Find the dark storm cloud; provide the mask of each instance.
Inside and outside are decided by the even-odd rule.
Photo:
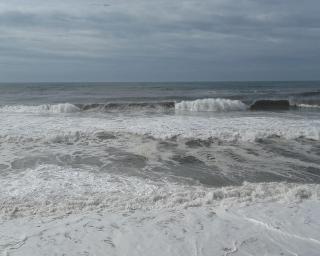
[[[320,17],[318,13],[320,3],[314,0],[302,1],[294,0],[270,1],[238,0],[213,0],[153,1],[142,0],[102,2],[96,1],[73,0],[44,2],[39,0],[22,1],[13,0],[8,3],[0,3],[0,80],[22,80],[26,79],[37,80],[85,80],[89,78],[95,80],[210,80],[265,79],[271,80],[282,79],[319,79],[320,50],[318,46],[320,42]],[[63,72],[63,79],[56,77]],[[40,73],[45,73],[47,77],[41,77]]]

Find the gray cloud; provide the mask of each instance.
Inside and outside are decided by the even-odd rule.
[[[237,0],[184,0],[180,1],[158,0],[130,0],[91,1],[79,0],[51,1],[47,3],[39,0],[13,0],[7,3],[0,3],[0,80],[5,81],[77,81],[180,80],[235,80],[320,79],[320,50],[318,46],[320,42],[320,17],[318,13],[320,3],[316,0],[299,1],[295,0]]]

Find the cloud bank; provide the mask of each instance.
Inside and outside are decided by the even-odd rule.
[[[0,2],[0,81],[167,81],[178,80],[185,81],[208,80],[271,80],[320,79],[320,17],[318,13],[320,6],[319,0],[302,1],[298,0],[183,0],[179,1],[159,0],[63,0],[44,1],[40,0],[12,0]]]

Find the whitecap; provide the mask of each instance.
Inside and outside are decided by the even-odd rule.
[[[184,101],[175,104],[175,109],[178,111],[187,111],[198,112],[200,111],[215,112],[240,111],[246,110],[249,107],[242,102],[238,100],[223,99],[217,98],[218,99],[209,98],[207,99],[200,99],[192,101]]]

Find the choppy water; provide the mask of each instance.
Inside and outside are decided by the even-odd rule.
[[[246,82],[240,83],[205,83],[55,84],[0,84],[0,255],[217,255],[318,255],[320,246],[319,198],[320,192],[320,82]],[[258,100],[285,100],[284,108],[271,110],[263,106],[265,111],[252,111],[250,106]]]
[[[54,211],[80,210],[88,206],[113,210],[129,207],[153,207],[162,203],[161,199],[174,203],[190,201],[202,196],[209,190],[233,186],[235,190],[245,182],[252,184],[251,191],[256,191],[255,183],[265,183],[274,188],[274,182],[280,186],[284,182],[303,184],[320,183],[320,82],[244,82],[240,83],[189,83],[71,84],[1,84],[0,90],[0,192],[1,214],[5,216],[18,216],[38,212],[45,214]],[[250,111],[249,106],[258,99],[284,99],[299,107],[286,111]],[[180,201],[175,197],[183,197]]]

